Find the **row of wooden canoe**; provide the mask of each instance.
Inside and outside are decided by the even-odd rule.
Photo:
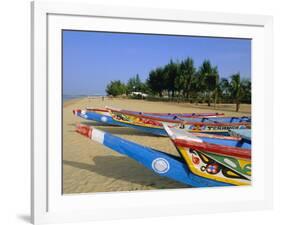
[[[77,109],[72,111],[74,114],[83,118],[89,120],[106,123],[112,125],[116,125],[134,128],[145,132],[157,135],[168,136],[163,126],[163,122],[169,125],[169,126],[178,127],[188,132],[200,132],[227,135],[229,134],[229,130],[240,129],[251,129],[251,117],[236,117],[214,116],[215,114],[208,113],[208,116],[200,114],[191,114],[190,113],[191,117],[172,116],[165,115],[165,117],[160,116],[156,115],[149,115],[146,113],[140,113],[132,111],[119,110],[111,108],[104,109],[99,109],[83,110]]]
[[[108,124],[134,128],[143,131],[157,135],[168,135],[179,153],[180,157],[176,157],[163,152],[159,150],[152,149],[107,133],[89,126],[79,124],[77,127],[78,132],[108,147],[113,150],[132,158],[154,172],[161,176],[165,176],[179,182],[197,187],[239,185],[247,185],[251,183],[251,147],[250,128],[250,117],[228,118],[221,116],[210,116],[211,120],[205,115],[192,115],[192,117],[184,117],[190,119],[179,122],[178,118],[172,122],[162,118],[157,115],[147,115],[147,113],[127,112],[114,109],[87,109],[85,110],[74,110],[74,114],[88,120],[92,120]],[[230,130],[222,119],[216,120],[222,118],[234,127],[231,131],[232,136],[215,135],[216,132],[222,134],[221,129],[214,130],[215,127],[224,126],[224,134]],[[206,133],[200,133],[203,131],[197,129],[190,129],[191,125],[198,126],[198,123],[203,126],[211,126],[213,129],[202,130]],[[153,125],[144,121],[154,121]],[[198,121],[198,119],[205,119],[205,121]],[[142,116],[148,116],[151,118],[145,118]],[[126,120],[120,118],[126,118]]]

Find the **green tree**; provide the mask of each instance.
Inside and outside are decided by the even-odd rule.
[[[165,87],[165,74],[163,69],[159,67],[154,70],[150,71],[149,76],[146,82],[147,83],[147,87],[155,94],[156,93],[160,95],[158,96],[162,97],[163,94],[162,94]]]
[[[222,78],[219,83],[218,94],[221,99],[225,101],[229,101],[231,97],[231,91],[230,87],[231,88],[230,84],[228,80],[224,78]]]
[[[214,97],[214,101],[216,105],[217,94],[218,90],[217,91],[219,80],[219,76],[217,67],[212,67],[212,66],[209,60],[204,60],[202,64],[199,69],[199,78],[198,80],[200,88],[207,99],[208,105],[209,107],[211,104],[211,100],[212,96]]]
[[[126,93],[126,85],[119,80],[115,80],[117,81],[112,81],[107,85],[106,89],[107,95],[118,96],[123,94]]]
[[[166,75],[165,79],[166,78],[164,83],[168,91],[168,92],[172,92],[172,98],[174,97],[176,89],[175,81],[177,76],[178,76],[179,72],[179,68],[178,64],[174,63],[171,59],[169,63],[164,68],[164,72]]]
[[[243,81],[242,79],[241,86],[242,84],[243,95],[241,100],[246,103],[251,103],[251,81],[246,79],[244,79]]]
[[[241,83],[240,74],[241,73],[238,73],[233,75],[232,74],[230,84],[231,96],[236,105],[236,112],[238,112],[240,107],[240,103],[243,93],[243,87]]]
[[[190,94],[188,94],[192,97],[196,104],[200,102],[201,100],[202,102],[202,91],[200,83],[200,76],[198,70],[194,75],[192,81],[191,79]]]
[[[138,74],[137,75],[129,79],[127,83],[127,94],[130,94],[132,92],[137,92],[144,91],[143,88],[144,90],[144,85],[141,81]]]
[[[181,62],[179,66],[179,71],[175,80],[175,85],[176,89],[180,92],[182,91],[182,93],[185,98],[189,98],[189,96],[192,86],[192,82],[193,82],[195,78],[196,68],[195,70],[193,59],[188,57],[188,58]]]

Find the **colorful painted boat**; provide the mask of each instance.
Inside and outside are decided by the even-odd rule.
[[[88,112],[93,112],[104,115],[111,116],[110,112],[108,112],[110,111],[104,108],[88,108],[88,106],[85,110]]]
[[[151,116],[163,118],[167,118],[180,117],[187,118],[206,117],[217,117],[222,116],[225,114],[223,113],[217,113],[219,112],[213,113],[158,113],[148,112],[134,111],[122,109],[117,109],[112,107],[98,108],[91,108],[87,107],[86,110],[98,113],[109,113],[109,111],[115,110],[120,111],[124,113],[128,113],[138,115]]]
[[[251,118],[247,116],[239,117],[226,117],[222,116],[218,117],[207,117],[203,116],[191,117],[184,117],[184,118],[179,116],[169,117],[165,117],[141,114],[137,114],[128,112],[124,112],[124,110],[111,109],[107,108],[111,114],[114,114],[122,116],[129,116],[154,120],[162,122],[177,123],[190,122],[194,122],[221,123],[243,123],[247,124],[251,123]]]
[[[164,129],[162,123],[167,123],[172,126],[180,127],[189,132],[196,132],[213,133],[225,135],[229,135],[228,130],[239,129],[251,128],[251,118],[247,117],[222,117],[210,118],[206,117],[202,118],[185,118],[183,121],[181,118],[177,117],[173,119],[166,119],[148,116],[140,115],[134,115],[134,114],[119,112],[121,111],[112,110],[110,112],[113,119],[121,123],[126,124],[136,125],[138,127],[142,127],[157,128]]]
[[[182,157],[184,159],[192,173],[202,177],[208,178],[216,181],[223,182],[235,185],[247,185],[251,184],[251,141],[240,137],[230,137],[218,136],[214,137],[205,135],[197,136],[179,129],[169,127],[167,124],[164,124],[165,129],[169,135]]]
[[[74,115],[75,115],[84,119],[93,121],[103,123],[107,125],[121,126],[136,129],[143,132],[160,136],[167,136],[167,134],[163,127],[155,127],[157,126],[152,127],[126,123],[120,122],[112,118],[112,116],[108,116],[108,115],[91,111],[76,109],[78,110],[73,110]]]
[[[228,131],[232,129],[244,129],[250,127],[250,122],[243,122],[237,123],[235,122],[225,123],[213,121],[204,122],[184,121],[174,120],[170,120],[162,119],[164,120],[154,119],[149,118],[139,115],[130,115],[119,112],[114,111],[110,111],[110,116],[103,114],[85,110],[78,110],[80,109],[72,111],[75,115],[83,118],[89,120],[93,120],[98,122],[102,122],[111,125],[115,125],[133,128],[149,133],[164,136],[168,136],[163,126],[162,122],[168,123],[169,126],[178,127],[182,127],[185,131],[194,132],[200,132],[217,134],[228,135]]]
[[[179,157],[174,156],[133,142],[124,139],[99,130],[85,125],[77,125],[76,131],[85,136],[119,153],[127,156],[133,159],[145,167],[157,174],[157,175],[166,177],[184,184],[189,185],[196,187],[206,187],[225,186],[229,186],[233,184],[226,183],[199,176],[191,172],[189,168],[183,160]]]

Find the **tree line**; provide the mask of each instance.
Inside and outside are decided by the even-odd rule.
[[[239,111],[240,103],[251,103],[251,81],[248,79],[242,79],[239,73],[231,75],[228,79],[224,78],[220,78],[217,66],[213,66],[209,60],[204,60],[202,64],[197,68],[195,68],[193,59],[189,57],[181,61],[176,62],[172,60],[167,64],[161,67],[157,67],[149,72],[148,77],[145,82],[141,81],[138,74],[129,79],[126,84],[119,80],[111,81],[107,86],[106,91],[108,95],[118,96],[124,94],[128,95],[133,92],[141,92],[148,93],[152,97],[160,99],[179,100],[197,103],[207,103],[209,107],[213,102],[214,106],[218,103],[236,103],[236,111]]]

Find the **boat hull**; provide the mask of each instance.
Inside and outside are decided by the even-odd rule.
[[[227,186],[232,185],[227,183],[217,181],[202,177],[192,173],[185,163],[179,158],[151,148],[147,147],[141,145],[121,138],[88,126],[84,125],[78,125],[76,130],[81,134],[123,155],[125,155],[133,159],[148,169],[152,171],[156,174],[160,176],[166,177],[190,186],[197,187],[210,187]]]
[[[174,126],[179,127],[184,130],[190,132],[201,132],[205,133],[225,135],[229,135],[229,130],[238,129],[242,129],[249,128],[251,125],[247,122],[235,123],[237,122],[229,123],[207,122],[180,121],[159,119],[158,120],[153,117],[148,117],[136,115],[120,113],[121,112],[111,112],[111,115],[114,120],[119,122],[125,124],[137,125],[139,127],[158,128],[163,129],[163,123],[166,123],[170,126]]]
[[[189,134],[187,135],[180,130],[173,128],[171,128],[165,125],[165,129],[171,138],[175,146],[187,164],[190,170],[195,174],[210,179],[235,185],[251,185],[251,145],[248,141],[244,141],[242,138],[238,139],[233,139],[233,137],[229,137],[225,140],[217,138],[214,140],[208,137],[203,140],[204,136],[203,133],[200,137]],[[238,146],[243,146],[244,148],[236,147]]]
[[[152,127],[140,126],[133,124],[123,123],[113,119],[112,117],[101,113],[89,112],[81,110],[74,110],[74,114],[79,117],[83,118],[87,120],[90,120],[103,123],[108,125],[112,125],[126,127],[132,128],[146,133],[153,134],[159,136],[167,136],[167,134],[165,130],[163,128],[159,127]]]
[[[214,154],[207,153],[201,150],[191,149],[192,148],[177,147],[181,155],[182,155],[189,167],[192,172],[197,175],[203,177],[218,181],[227,183],[235,185],[251,185],[251,161],[242,159],[238,159],[231,157],[221,156]]]
[[[129,115],[119,114],[112,114],[109,116],[103,113],[90,112],[85,110],[74,110],[74,114],[85,119],[100,122],[107,124],[133,128],[144,132],[156,135],[163,136],[168,136],[163,126],[163,123],[159,121],[148,119],[141,117]],[[200,132],[212,134],[229,135],[229,130],[234,129],[242,129],[246,128],[246,125],[242,123],[225,124],[217,123],[197,123],[187,122],[183,124],[169,122],[168,125],[174,127],[178,127],[186,131],[191,132],[199,133]]]

